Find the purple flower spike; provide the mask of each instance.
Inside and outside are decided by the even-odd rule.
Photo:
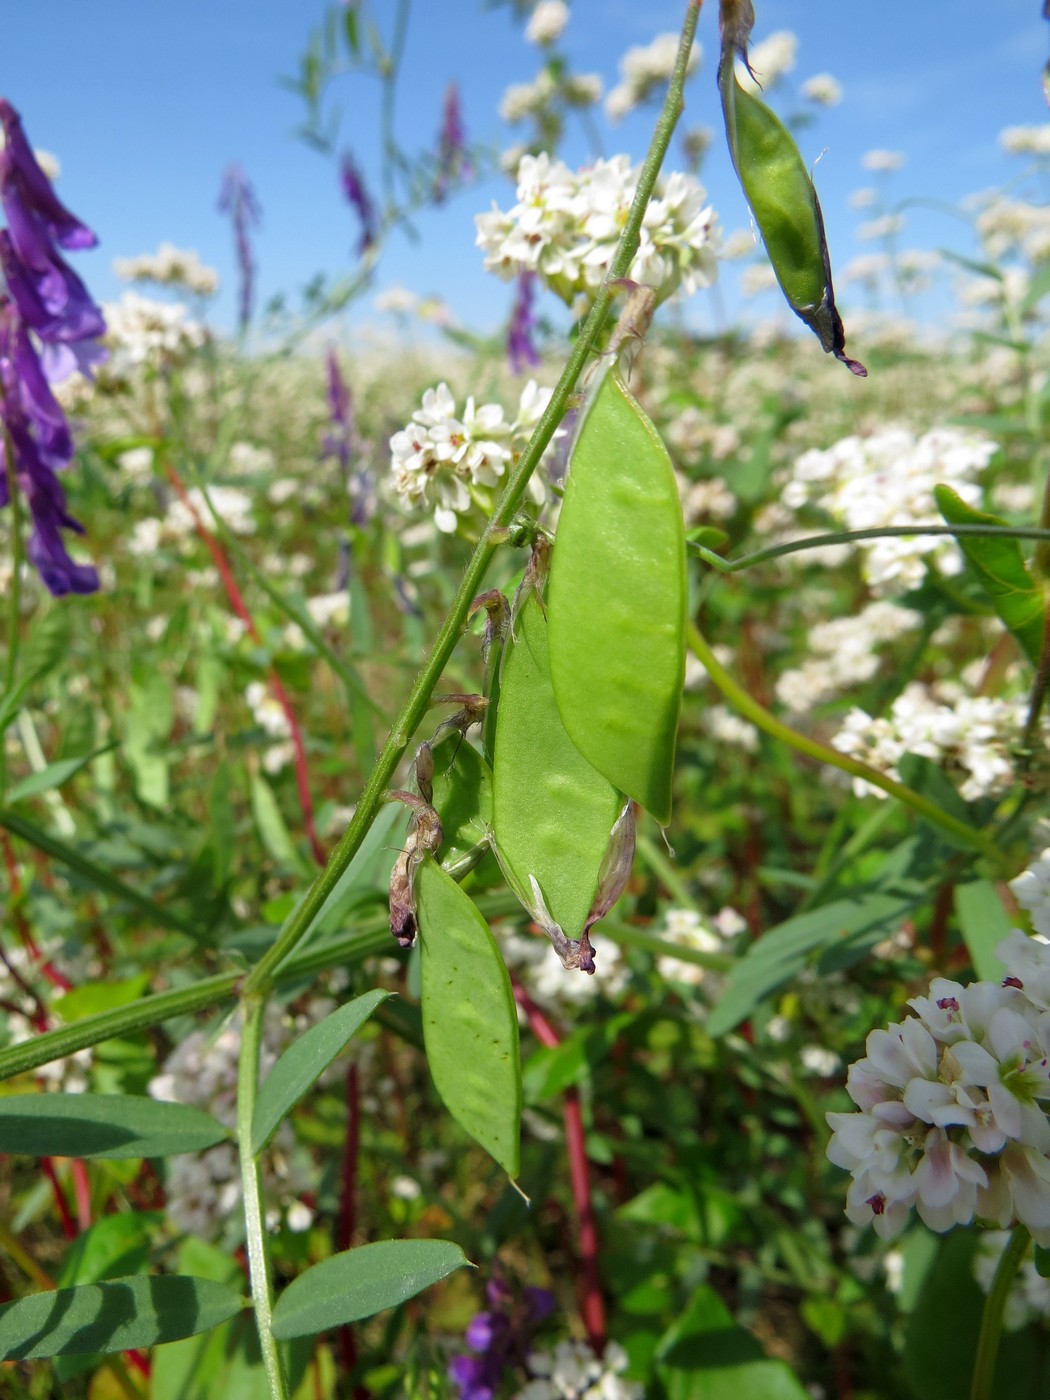
[[[375,208],[360,172],[350,152],[344,152],[341,163],[341,182],[344,196],[357,213],[361,224],[361,235],[356,251],[359,258],[376,243],[378,235],[378,220]]]
[[[0,98],[0,119],[6,143],[0,154],[0,196],[9,224],[13,227],[16,221],[11,209],[29,210],[44,222],[54,242],[68,250],[80,250],[94,247],[97,243],[96,235],[63,206],[55,194],[47,177],[39,165],[25,136],[19,115],[6,99]]]
[[[520,1369],[527,1355],[536,1329],[554,1310],[554,1296],[546,1289],[532,1287],[524,1289],[519,1298],[501,1275],[494,1272],[485,1286],[489,1309],[476,1315],[466,1329],[464,1340],[472,1355],[460,1355],[451,1360],[447,1373],[457,1388],[458,1400],[490,1400],[500,1392],[507,1378]]]
[[[537,326],[537,320],[532,306],[535,289],[536,274],[530,271],[524,271],[519,274],[515,301],[507,338],[507,352],[512,371],[519,374],[527,366],[537,366],[540,362],[540,356],[532,340]]]
[[[250,235],[250,227],[261,222],[261,210],[254,190],[240,164],[235,162],[227,168],[224,175],[218,203],[218,211],[230,214],[233,225],[240,282],[239,308],[238,319],[240,331],[244,332],[251,319],[256,269]]]
[[[32,526],[25,553],[52,594],[89,593],[100,587],[95,568],[74,562],[65,548],[63,531],[84,534],[83,527],[67,512],[65,495],[55,473],[69,465],[75,451],[69,426],[49,382],[78,367],[87,371],[107,353],[97,342],[106,330],[103,314],[57,250],[94,247],[96,236],[61,204],[33,155],[16,110],[0,98],[0,119],[6,143],[0,153],[0,200],[8,225],[0,234],[0,268],[5,289],[0,297],[0,506],[10,505],[11,477],[25,501]]]
[[[451,82],[446,89],[443,102],[443,113],[438,144],[438,165],[433,194],[434,203],[442,203],[447,194],[450,180],[454,178],[465,180],[472,176],[473,168],[467,149],[465,127],[463,121],[458,85]]]

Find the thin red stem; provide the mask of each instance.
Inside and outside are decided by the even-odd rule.
[[[44,1156],[41,1160],[41,1168],[51,1185],[63,1231],[67,1239],[75,1239],[78,1233],[77,1226],[71,1213],[63,1191],[55,1170],[52,1158]]]
[[[285,716],[293,749],[296,783],[304,825],[314,859],[322,868],[328,859],[316,830],[304,741],[301,730],[289,697],[275,669],[271,665],[268,675],[269,687]],[[261,646],[261,636],[249,611],[219,542],[207,528],[174,467],[169,464],[166,469],[168,478],[193,520],[196,533],[208,550],[218,571],[233,611],[241,619],[253,641]]]
[[[598,1265],[599,1245],[596,1221],[591,1194],[586,1148],[586,1139],[579,1093],[571,1086],[564,1094],[563,1113],[572,1192],[578,1228],[580,1271],[579,1288],[580,1312],[591,1348],[599,1358],[604,1351],[607,1338],[606,1318]],[[559,1045],[562,1039],[550,1021],[521,985],[515,982],[513,986],[515,1000],[527,1016],[531,1030],[542,1045],[552,1047]]]

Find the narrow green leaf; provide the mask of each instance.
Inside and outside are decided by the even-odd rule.
[[[0,1097],[0,1153],[109,1159],[161,1157],[206,1149],[230,1137],[226,1129],[211,1116],[191,1106],[123,1095],[37,1093]]]
[[[1033,665],[1037,665],[1041,656],[1046,622],[1044,591],[1034,582],[1025,565],[1018,541],[1003,537],[966,536],[957,536],[958,543],[1002,621],[1017,639]],[[1008,527],[1008,523],[999,517],[979,511],[967,504],[950,487],[939,485],[933,489],[939,510],[948,525],[978,524]]]
[[[109,751],[116,747],[115,742],[87,755],[59,760],[28,776],[8,791],[7,799],[11,804],[61,786],[85,766],[101,754]]]
[[[252,1121],[252,1153],[258,1153],[266,1145],[282,1120],[303,1097],[381,1002],[391,995],[387,990],[375,990],[361,995],[323,1019],[290,1045],[271,1070],[260,1089]]]
[[[281,813],[272,789],[260,774],[252,773],[250,783],[250,798],[252,811],[260,836],[269,855],[281,866],[305,873],[305,867]]]
[[[72,639],[72,616],[67,604],[59,603],[33,621],[22,652],[20,670],[22,675],[34,681],[41,679],[52,671],[69,656]]]
[[[463,889],[429,856],[417,872],[415,888],[422,961],[422,1017],[427,1060],[437,1090],[452,1116],[514,1178],[519,1171],[522,1082],[517,1016],[507,966],[487,924]]]
[[[955,886],[954,903],[962,934],[978,979],[999,982],[1005,976],[1006,970],[994,953],[996,948],[1016,925],[1008,914],[994,885],[989,880],[979,880]]]
[[[706,1024],[711,1035],[720,1036],[747,1018],[762,1000],[797,975],[819,951],[830,947],[839,950],[846,940],[863,938],[868,945],[887,935],[914,906],[920,896],[908,897],[880,892],[868,892],[851,899],[842,899],[788,920],[763,934],[729,973],[724,992]]]
[[[470,1262],[457,1244],[439,1240],[399,1240],[378,1242],[341,1253],[310,1268],[291,1283],[279,1297],[274,1308],[272,1330],[278,1340],[316,1334],[367,1317],[405,1301]]]
[[[184,1276],[138,1276],[35,1294],[0,1307],[0,1360],[33,1359],[90,1352],[108,1353],[147,1347],[209,1331],[243,1310],[245,1303],[234,1291],[214,1282]]]

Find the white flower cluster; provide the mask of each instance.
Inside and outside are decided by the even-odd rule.
[[[459,519],[476,505],[487,512],[491,504],[491,491],[517,460],[550,399],[551,391],[529,380],[521,392],[517,416],[508,422],[502,404],[492,403],[476,406],[473,396],[468,397],[460,415],[453,395],[444,382],[424,393],[421,408],[414,413],[409,424],[390,438],[392,485],[399,500],[407,509],[432,508],[438,530],[454,533]],[[535,472],[528,487],[537,505],[544,501],[544,487]]]
[[[853,1175],[845,1212],[856,1225],[871,1223],[882,1238],[891,1238],[903,1228],[913,1206],[928,1227],[940,1233],[978,1218],[1005,1228],[1024,1223],[1040,1245],[1050,1245],[1050,1122],[1040,1102],[1050,1101],[1050,946],[1014,930],[996,949],[1008,974],[1002,985],[980,981],[965,986],[942,978],[933,979],[929,995],[908,1001],[916,1016],[867,1036],[866,1057],[850,1067],[846,1089],[861,1112],[826,1114],[833,1133],[827,1157]]]
[[[782,495],[785,506],[796,509],[806,504],[815,504],[848,530],[858,530],[925,523],[942,524],[933,496],[934,485],[947,484],[969,505],[980,505],[981,495],[975,480],[998,450],[995,442],[975,432],[953,427],[938,427],[917,438],[908,428],[893,428],[867,437],[849,436],[826,450],[812,450],[800,456]],[[948,575],[963,569],[963,557],[953,537],[917,535],[860,542],[865,578],[877,593],[914,589],[923,582],[927,563],[934,563]]]
[[[1050,156],[1050,123],[1031,126],[1013,126],[1005,128],[1000,134],[1000,143],[1004,151],[1010,154],[1031,155],[1039,157]]]
[[[595,956],[595,972],[593,976],[576,975],[566,976],[565,968],[547,938],[509,931],[500,938],[500,945],[508,965],[541,1007],[571,1013],[602,995],[616,1001],[626,989],[631,974],[618,944],[603,935],[593,932],[589,934]]]
[[[477,245],[485,252],[485,268],[510,281],[524,271],[534,272],[569,306],[579,294],[592,299],[607,272],[636,190],[640,170],[625,154],[597,162],[576,172],[545,154],[523,156],[517,173],[517,203],[505,213],[494,204],[491,213],[476,215]],[[639,247],[628,276],[654,288],[661,301],[681,287],[688,295],[716,280],[717,215],[706,202],[706,190],[691,176],[677,171],[659,182],[646,212]]]
[[[815,75],[804,82],[801,89],[803,96],[808,100],[819,106],[828,107],[837,106],[843,99],[843,90],[841,85],[831,74],[824,73]]]
[[[904,754],[912,752],[959,771],[964,775],[959,791],[966,802],[1004,791],[1014,779],[1011,747],[1017,743],[1024,727],[1027,705],[1026,700],[950,694],[941,699],[919,682],[911,682],[892,704],[889,717],[876,719],[855,706],[847,715],[841,729],[832,738],[833,747],[892,777],[899,777],[897,765]],[[851,784],[858,795],[887,795],[856,777]]]
[[[161,303],[127,291],[118,303],[106,303],[103,307],[107,329],[106,341],[113,353],[113,357],[106,367],[106,374],[111,377],[131,367],[164,363],[200,348],[208,338],[204,326],[189,320],[187,308],[180,304]]]
[[[976,219],[976,227],[988,260],[997,264],[1009,256],[1018,256],[1038,265],[1050,259],[1050,207],[994,195],[983,202]],[[999,278],[985,278],[980,281],[997,283]],[[1007,274],[1018,269],[999,269]]]
[[[644,1391],[640,1385],[622,1379],[622,1373],[627,1367],[627,1355],[617,1342],[607,1343],[602,1359],[597,1359],[585,1342],[566,1340],[558,1343],[552,1352],[533,1352],[528,1355],[528,1368],[535,1378],[515,1394],[515,1400],[639,1400]]]
[[[48,963],[57,963],[64,975],[76,985],[84,985],[99,976],[99,970],[84,952],[70,958],[71,947],[56,939],[50,939],[30,952],[14,943],[9,944],[0,967],[0,998],[5,1008],[3,1019],[3,1044],[13,1046],[35,1039],[47,1025],[41,1026],[40,1012],[47,999],[47,982],[44,970]],[[34,1070],[34,1077],[49,1090],[82,1094],[89,1086],[88,1078],[93,1059],[93,1049],[87,1048],[61,1059],[54,1060]],[[37,986],[41,987],[41,1000],[37,1001],[29,992]]]
[[[611,120],[618,120],[650,98],[653,92],[668,81],[673,70],[679,45],[679,34],[671,32],[658,35],[648,45],[631,47],[619,62],[621,81],[609,94],[606,100],[606,111]],[[694,44],[687,60],[687,76],[695,71],[701,60],[702,52],[700,45]]]
[[[263,682],[253,681],[246,687],[245,698],[257,725],[263,730],[270,740],[263,756],[262,763],[265,770],[272,774],[278,772],[294,760],[295,750],[290,738],[291,730],[284,708]]]
[[[232,1130],[236,1124],[237,1088],[241,1033],[237,1014],[216,1037],[195,1030],[175,1048],[164,1063],[161,1073],[151,1080],[147,1090],[154,1099],[200,1107]],[[215,1238],[241,1199],[240,1169],[234,1145],[221,1143],[201,1154],[182,1154],[167,1160],[165,1188],[169,1219],[176,1228],[205,1238]],[[268,1212],[267,1223],[272,1230],[280,1223],[282,1210],[289,1228],[302,1231],[311,1225],[314,1213],[295,1196],[309,1185],[305,1177],[300,1181],[294,1157],[294,1138],[288,1122],[282,1124],[263,1159],[264,1186],[268,1197],[280,1201],[280,1210]],[[292,1026],[275,1003],[267,1006],[260,1057],[261,1071],[265,1077],[290,1039],[333,1009],[330,999],[318,998]]]
[[[805,714],[814,706],[872,678],[879,669],[880,658],[877,648],[921,626],[922,615],[914,610],[901,607],[887,601],[876,600],[854,616],[834,619],[818,624],[808,631],[809,655],[801,667],[786,670],[778,678],[775,689],[778,700],[792,713]]]
[[[195,515],[208,528],[212,527],[212,519],[203,495],[199,488],[193,486],[187,493],[189,504],[178,497],[171,498],[164,517],[147,517],[136,522],[128,541],[127,550],[135,556],[154,556],[161,547],[174,545],[195,533],[196,527]],[[256,529],[252,497],[237,488],[213,485],[208,488],[208,496],[227,528],[235,534],[252,534]]]
[[[748,57],[751,73],[741,62],[737,63],[736,74],[741,86],[756,95],[771,87],[795,67],[799,39],[793,32],[784,30],[775,32],[750,48]]]
[[[529,18],[524,35],[528,42],[539,45],[546,45],[558,41],[570,18],[568,6],[563,0],[538,0]]]
[[[670,909],[665,912],[663,926],[658,935],[668,942],[678,944],[685,948],[708,953],[725,953],[731,950],[732,944],[747,927],[746,922],[737,911],[727,906],[706,924],[698,912],[688,909]],[[697,986],[704,982],[710,992],[714,993],[713,984],[721,985],[722,978],[702,966],[676,958],[672,952],[657,959],[657,971],[664,980]]]
[[[1010,888],[1018,902],[1030,915],[1032,925],[1038,935],[1050,938],[1050,847],[1043,850],[1035,862],[1010,883]]]
[[[865,153],[861,159],[861,165],[865,170],[875,173],[891,173],[902,169],[905,163],[905,157],[903,153],[882,149],[874,149]]]
[[[153,254],[144,254],[131,258],[114,259],[113,269],[118,277],[127,282],[152,282],[160,285],[179,286],[194,294],[212,297],[219,289],[219,277],[216,270],[203,264],[195,250],[181,250],[164,241]]]

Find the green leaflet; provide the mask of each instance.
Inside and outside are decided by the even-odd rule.
[[[579,938],[592,906],[610,836],[623,801],[607,777],[603,776],[568,735],[555,699],[548,648],[548,628],[536,591],[530,591],[517,616],[514,640],[507,640],[494,747],[493,820],[496,852],[514,877],[515,892],[524,899],[534,878],[550,916],[570,941]]]
[[[28,1093],[0,1097],[0,1153],[114,1159],[162,1157],[203,1150],[229,1138],[229,1132],[216,1120],[196,1107],[138,1096],[115,1094]]]
[[[1017,640],[1033,665],[1038,665],[1042,652],[1046,623],[1046,603],[1043,589],[1033,580],[1024,563],[1019,541],[1003,537],[983,537],[966,535],[957,537],[958,543],[1000,618]],[[982,512],[967,504],[950,487],[939,485],[933,489],[936,503],[946,524],[1007,526],[1007,522],[996,516]]]
[[[789,131],[769,107],[739,84],[734,70],[737,47],[746,60],[746,35],[743,41],[725,42],[717,75],[730,154],[779,283],[792,310],[815,332],[825,352],[832,353],[859,377],[867,376],[865,367],[845,354],[845,331],[835,304],[830,262],[820,204],[810,174]]]
[[[584,757],[617,788],[648,810],[664,826],[670,821],[672,772],[685,666],[686,577],[684,527],[673,468],[664,443],[614,369],[604,375],[588,407],[573,448],[552,559],[548,596],[551,677],[559,713],[569,736]]]
[[[485,919],[451,876],[429,856],[423,860],[415,879],[416,912],[422,960],[422,1016],[426,1056],[435,1085],[451,1116],[514,1178],[520,1169],[520,1123],[522,1103],[522,1083],[517,1014],[506,964]]]

